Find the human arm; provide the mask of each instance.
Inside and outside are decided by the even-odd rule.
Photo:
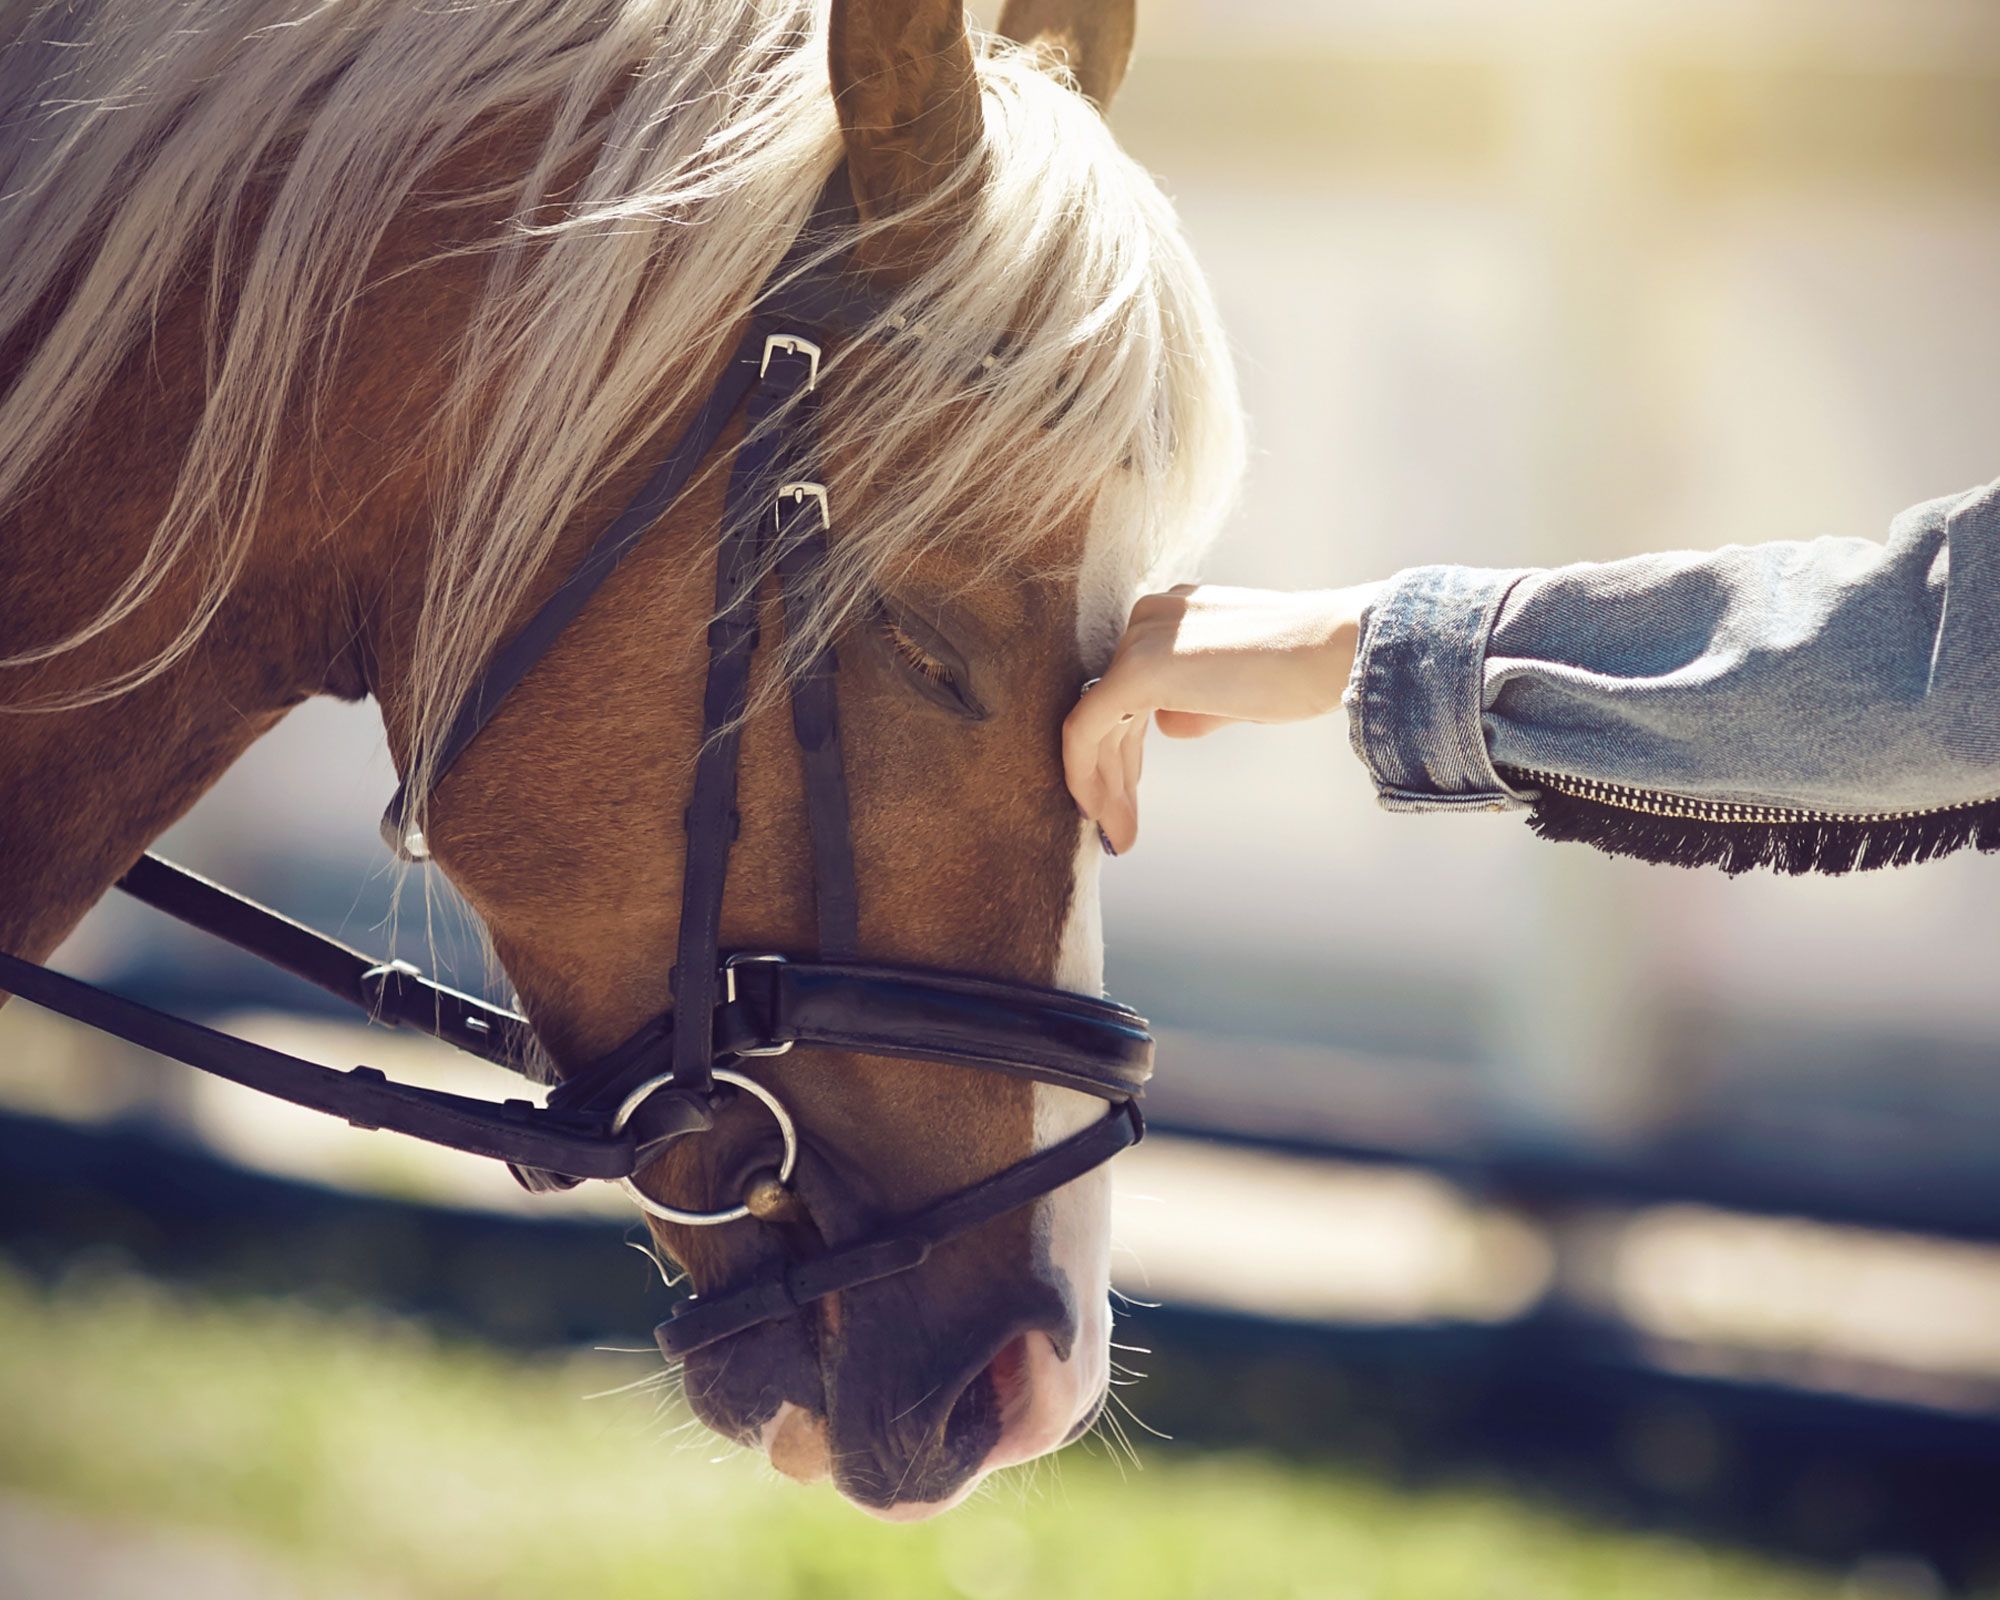
[[[1353,744],[1391,810],[1536,809],[1538,825],[1591,817],[1527,773],[1562,775],[1694,800],[1823,812],[1848,820],[1884,812],[1955,808],[1964,838],[1932,832],[1899,835],[1919,855],[1964,842],[2000,842],[2000,816],[1980,838],[1979,803],[2000,797],[2000,485],[1915,507],[1896,520],[1883,544],[1851,539],[1764,545],[1544,570],[1423,567],[1401,573],[1353,607],[1327,591],[1314,649],[1246,656],[1227,647],[1225,615],[1212,609],[1185,649],[1158,628],[1121,651],[1097,693],[1112,687],[1116,712],[1143,726],[1142,712],[1201,698],[1203,711],[1226,713],[1209,666],[1217,655],[1259,661],[1273,678],[1340,670]],[[1136,806],[1102,769],[1078,793],[1087,814],[1100,807],[1107,831],[1136,825]],[[1073,788],[1107,710],[1084,697],[1064,750]],[[1743,831],[1728,835],[1729,855],[1635,853],[1753,865]],[[1580,824],[1568,834],[1616,847]],[[1341,672],[1344,638],[1353,667]]]

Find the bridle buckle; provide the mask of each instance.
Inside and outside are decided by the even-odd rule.
[[[809,500],[816,504],[822,531],[831,532],[829,493],[826,486],[822,482],[801,480],[786,482],[778,488],[774,497],[774,512],[782,529],[785,505],[796,507]]]
[[[743,953],[729,956],[723,963],[724,1003],[734,1005],[738,999],[736,971],[740,965],[786,965],[787,957],[774,953]],[[789,1053],[795,1046],[796,1040],[787,1039],[773,1045],[754,1047],[736,1047],[732,1053],[742,1057],[776,1057]]]
[[[805,392],[811,392],[817,388],[822,349],[819,344],[798,334],[779,333],[766,336],[759,367],[759,379],[767,377],[774,356],[780,354],[800,355],[806,359],[808,367]]]

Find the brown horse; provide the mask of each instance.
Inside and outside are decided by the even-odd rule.
[[[1166,204],[1101,125],[1132,43],[1132,0],[1011,0],[996,38],[971,31],[956,1],[782,0],[197,0],[91,0],[61,8],[13,0],[0,19],[0,840],[0,949],[41,960],[147,845],[292,706],[309,696],[376,697],[399,769],[425,794],[449,711],[489,653],[566,572],[698,402],[824,182],[843,162],[857,202],[853,260],[891,302],[880,336],[829,352],[824,389],[830,475],[841,495],[828,593],[813,627],[836,640],[868,956],[1098,990],[1097,848],[1062,791],[1055,730],[1149,572],[1197,547],[1231,491],[1240,451],[1235,395],[1213,312]],[[722,483],[707,472],[661,520],[437,788],[422,823],[434,859],[480,916],[556,1075],[591,1060],[661,1008],[671,959]],[[1108,1187],[1101,1171],[939,1250],[926,1265],[690,1358],[685,1393],[706,1424],[885,1516],[920,1516],[957,1502],[986,1471],[1057,1448],[1092,1422],[1108,1378]],[[1100,1113],[1083,1095],[962,1070],[808,1051],[757,1066],[799,1117],[810,1223],[829,1243],[995,1171]],[[812,924],[799,760],[774,693],[797,648],[764,665],[743,746],[741,818],[723,933],[732,948],[808,948]],[[646,1174],[649,1191],[704,1207],[738,1183],[757,1119],[736,1106]],[[742,1276],[772,1248],[748,1223],[698,1231],[651,1225],[699,1290]]]

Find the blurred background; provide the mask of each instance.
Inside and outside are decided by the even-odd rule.
[[[1994,983],[2000,859],[1960,857],[1906,872],[1805,883],[1648,869],[1534,841],[1515,818],[1383,816],[1336,722],[1152,749],[1141,848],[1106,871],[1111,988],[1161,1025],[1155,1140],[1116,1166],[1130,1453],[1102,1438],[923,1531],[882,1530],[687,1433],[645,1338],[668,1298],[620,1205],[529,1199],[474,1160],[399,1148],[138,1058],[19,1005],[0,1019],[0,1594],[683,1594],[806,1595],[1819,1596],[1903,1600],[2000,1589],[2000,1018]],[[1353,582],[1430,560],[1516,566],[1825,533],[1878,536],[1896,511],[2000,471],[2000,7],[1977,0],[1145,0],[1139,58],[1114,120],[1178,200],[1235,336],[1257,449],[1243,506],[1206,575],[1281,587]],[[290,717],[164,843],[169,855],[358,942],[482,981],[473,932],[408,892],[397,927],[374,820],[394,783],[372,709],[311,704]],[[312,995],[111,903],[61,953],[66,968],[325,1060],[459,1082],[438,1051],[327,1016]]]

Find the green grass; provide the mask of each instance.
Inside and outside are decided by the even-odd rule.
[[[1293,1468],[1257,1457],[1157,1450],[1141,1472],[1075,1449],[1031,1478],[999,1484],[963,1511],[915,1529],[876,1526],[823,1489],[799,1490],[743,1455],[726,1460],[645,1392],[584,1398],[647,1372],[646,1356],[528,1359],[443,1339],[412,1325],[267,1303],[196,1301],[129,1278],[91,1278],[46,1291],[0,1267],[0,1485],[88,1512],[221,1534],[257,1546],[310,1580],[418,1596],[783,1600],[1093,1597],[1376,1600],[1786,1600],[1856,1593],[1833,1580],[1661,1538],[1604,1531],[1493,1492],[1396,1492],[1351,1475]]]

